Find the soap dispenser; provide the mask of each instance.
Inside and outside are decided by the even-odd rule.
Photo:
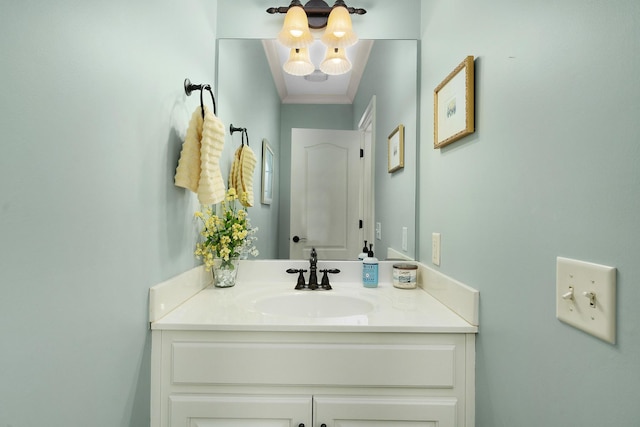
[[[358,256],[358,260],[363,261],[368,255],[367,241],[365,239],[364,244],[364,246],[361,253]]]
[[[374,288],[378,286],[378,259],[374,255],[373,248],[373,244],[370,244],[367,256],[363,261],[363,275],[362,277],[363,287]]]

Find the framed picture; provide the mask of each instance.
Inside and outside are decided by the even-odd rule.
[[[261,191],[261,203],[268,205],[272,204],[273,192],[274,170],[274,153],[267,140],[268,139],[263,139],[262,144],[262,168]]]
[[[434,148],[441,148],[475,131],[474,116],[474,56],[468,56],[434,89]]]
[[[388,138],[388,172],[391,173],[396,171],[404,167],[404,126],[401,124],[395,128]]]

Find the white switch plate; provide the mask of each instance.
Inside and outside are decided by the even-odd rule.
[[[376,238],[377,240],[381,240],[381,224],[380,222],[376,222],[375,228]]]
[[[406,227],[402,227],[402,250],[407,251],[408,245],[408,228]]]
[[[440,233],[432,233],[432,263],[435,265],[439,266],[440,264],[440,249],[441,237]]]
[[[557,257],[556,297],[556,315],[559,320],[610,343],[615,344],[616,328],[616,268],[565,258]]]

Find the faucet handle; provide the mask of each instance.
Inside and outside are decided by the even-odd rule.
[[[304,276],[303,272],[304,273],[308,271],[305,269],[291,269],[291,268],[286,270],[287,273],[292,274],[299,274],[297,279],[297,283],[295,288],[296,290],[305,289],[306,285]]]
[[[320,288],[326,290],[331,290],[332,288],[329,282],[328,275],[329,274],[335,274],[340,272],[340,270],[338,269],[323,269],[319,271],[324,274],[323,275],[321,281]]]

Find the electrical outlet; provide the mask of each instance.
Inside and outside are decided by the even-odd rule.
[[[608,342],[614,344],[616,332],[616,268],[565,258],[557,257],[556,295],[556,315],[559,320]]]
[[[381,224],[380,222],[376,222],[375,229],[376,238],[377,240],[381,240]]]
[[[440,249],[441,237],[440,233],[432,233],[432,263],[437,266],[441,265],[440,264]]]
[[[407,251],[408,245],[408,228],[406,227],[402,227],[402,250]]]

